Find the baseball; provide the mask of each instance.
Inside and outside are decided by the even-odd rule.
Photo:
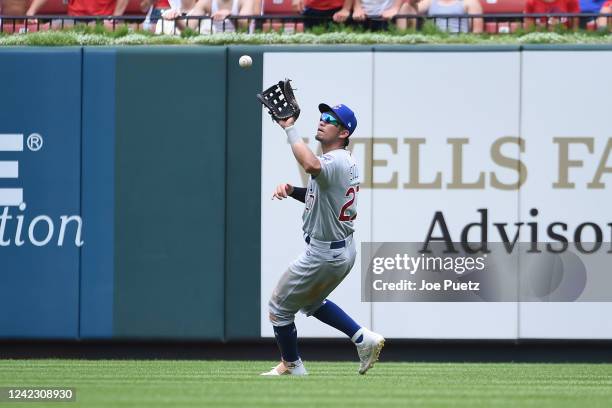
[[[240,67],[245,68],[250,67],[252,64],[252,58],[248,55],[244,55],[239,58],[239,63]]]

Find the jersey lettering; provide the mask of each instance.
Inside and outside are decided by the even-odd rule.
[[[315,199],[315,195],[311,193],[309,193],[306,199],[306,205],[305,209],[306,211],[310,211],[313,207]]]
[[[356,194],[359,190],[359,186],[355,186],[357,188],[351,187],[346,191],[345,197],[351,197],[342,207],[339,217],[339,221],[351,221],[355,219],[357,215],[356,211],[352,216],[350,213],[349,209],[353,204],[356,198]]]

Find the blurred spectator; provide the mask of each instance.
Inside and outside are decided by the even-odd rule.
[[[196,20],[194,19],[188,20],[188,26],[202,33],[235,32],[236,28],[234,24],[231,20],[225,20],[231,16],[249,16],[254,15],[256,3],[255,0],[198,0],[193,7],[187,12],[186,16],[210,16],[212,19]],[[254,20],[250,25],[248,19],[237,21],[240,28],[254,27]],[[180,16],[176,12],[168,13],[163,14],[164,19],[175,19]],[[185,1],[182,8],[186,8]]]
[[[143,26],[144,29],[149,29],[151,25],[156,23],[160,19],[163,12],[171,8],[168,0],[140,0],[140,8],[142,12],[146,13],[145,20]]]
[[[195,3],[195,0],[168,0],[169,8],[160,11],[160,13],[162,18],[158,20],[155,29],[155,34],[180,34],[181,30],[185,28],[185,20],[175,20],[179,17],[187,15],[187,12],[192,9]]]
[[[182,30],[186,27],[186,20],[179,18],[188,15],[189,11],[195,6],[195,0],[168,0],[170,8],[161,11],[161,16],[162,18],[157,21],[155,31],[156,34],[180,34]]]
[[[128,4],[128,0],[68,0],[68,15],[73,16],[119,16],[123,15]],[[35,16],[40,8],[45,4],[47,0],[33,0],[26,14],[29,16]]]
[[[24,16],[27,8],[26,0],[0,0],[0,16]],[[23,20],[19,20],[9,19],[7,22],[10,24],[20,24],[24,22]],[[0,24],[2,24],[2,18],[0,18]],[[35,20],[32,21],[35,22]]]
[[[434,17],[434,21],[439,30],[452,33],[465,33],[469,32],[478,33],[482,33],[484,24],[482,18],[469,18],[470,15],[481,15],[483,10],[479,0],[412,0],[403,4],[399,13],[408,15],[423,14]],[[398,28],[403,29],[416,27],[416,20],[398,19]],[[439,15],[450,15],[465,16],[465,18],[435,18]]]
[[[606,0],[579,0],[580,9],[582,14],[595,14],[599,13],[601,8],[605,1]],[[585,29],[588,23],[596,19],[593,17],[580,17],[580,27]]]
[[[0,16],[22,16],[26,14],[27,4],[26,0],[0,0]],[[9,23],[22,23],[24,20],[10,20]],[[0,17],[0,23],[2,20]]]
[[[597,21],[597,25],[598,29],[603,30],[607,29],[608,27],[612,27],[612,17],[599,17]],[[612,0],[607,0],[603,5],[599,12],[601,14],[612,14]]]
[[[293,10],[305,16],[316,18],[321,18],[321,20],[314,19],[312,20],[307,19],[303,22],[306,28],[310,28],[314,26],[324,24],[331,18],[338,23],[344,23],[350,15],[352,4],[352,0],[293,0],[292,2]]]
[[[562,13],[580,13],[580,8],[578,0],[527,0],[525,6],[525,14],[539,14]],[[562,24],[569,28],[578,28],[579,24],[579,18],[557,17],[542,17],[538,19],[537,24],[552,28],[553,27]],[[525,18],[525,23],[527,27],[531,27],[535,22],[535,18]]]
[[[27,0],[0,0],[0,15],[11,16],[21,16],[25,15],[27,8]]]
[[[366,28],[373,30],[380,30],[388,28],[388,20],[394,17],[399,13],[403,0],[353,0],[353,7],[352,19],[357,22],[363,22]],[[381,20],[368,20],[374,16],[381,18]]]
[[[605,1],[606,0],[579,0],[579,2],[581,13],[595,14],[599,13],[599,12],[603,5]]]

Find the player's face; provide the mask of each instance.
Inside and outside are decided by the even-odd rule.
[[[329,113],[326,112],[321,114],[320,120],[318,126],[316,137],[316,139],[323,144],[332,144],[338,140],[339,136],[342,131],[341,125],[335,117]]]

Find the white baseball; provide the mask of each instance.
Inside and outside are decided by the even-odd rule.
[[[252,58],[248,55],[244,55],[239,58],[239,63],[240,67],[245,68],[250,67],[252,64]]]

